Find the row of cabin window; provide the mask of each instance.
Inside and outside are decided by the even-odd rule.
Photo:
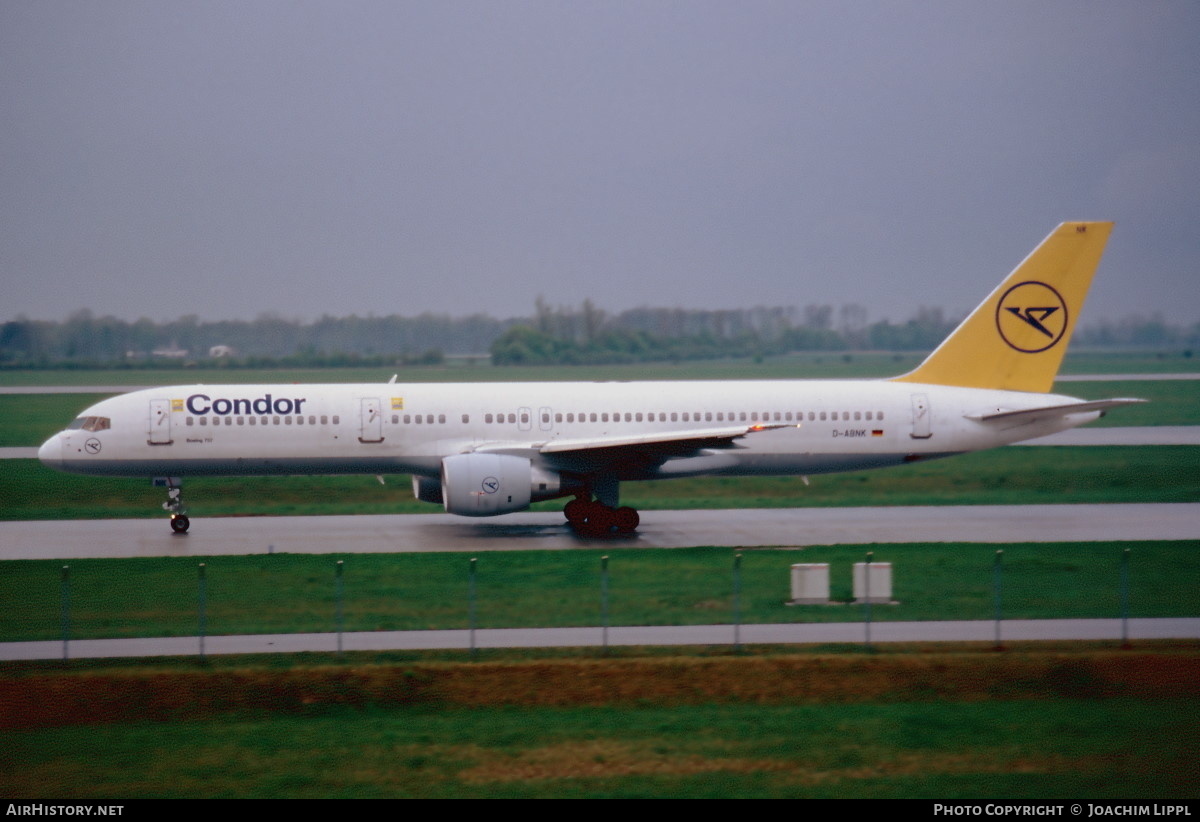
[[[678,412],[623,412],[624,422],[687,422],[714,421],[784,422],[803,422],[805,412],[742,412]],[[839,420],[850,421],[883,421],[883,411],[827,412],[818,412],[808,411],[808,421]],[[565,413],[559,412],[554,415],[556,423],[593,422],[620,422],[623,414],[616,412]],[[516,423],[518,415],[514,413],[489,414],[485,415],[485,423]],[[530,423],[529,414],[523,413],[519,417],[522,424]],[[541,416],[542,424],[550,423],[549,413],[544,412]]]
[[[623,412],[625,422],[697,422],[726,421],[726,412]],[[249,417],[213,417],[213,425],[219,425],[222,418],[225,425],[258,425],[280,424],[317,425],[318,416]],[[728,412],[728,421],[772,422],[803,422],[805,412],[777,412]],[[883,411],[851,412],[810,412],[806,413],[809,421],[839,420],[848,421],[883,421]],[[560,413],[555,413],[555,422],[620,422],[623,416],[618,412]],[[485,423],[517,423],[518,414],[513,413],[489,414],[485,415]],[[434,424],[435,415],[406,415],[402,417],[404,424]],[[186,425],[208,425],[208,416],[194,417],[188,416]],[[445,424],[446,415],[440,414],[436,416],[436,423]],[[520,418],[523,424],[529,424],[529,414],[521,413]],[[329,423],[329,417],[323,414],[319,418],[321,426]],[[401,415],[392,415],[392,424],[400,424]],[[542,423],[549,423],[549,413],[542,413]],[[335,426],[340,423],[340,415],[333,415],[332,421]],[[469,415],[464,414],[461,419],[464,424],[469,423]]]
[[[217,426],[221,424],[221,418],[226,426],[248,424],[252,426],[260,424],[264,426],[285,424],[290,425],[294,424],[301,425],[305,424],[316,425],[319,418],[313,414],[307,417],[301,416],[246,417],[238,416],[213,417],[212,425]],[[191,426],[195,425],[198,418],[200,426],[207,426],[209,417],[201,416],[197,418],[189,416],[186,420],[186,425]],[[325,425],[329,423],[330,418],[324,414],[319,417],[320,424]],[[339,415],[334,415],[331,422],[336,426],[340,421]]]
[[[412,415],[406,414],[402,415],[403,424],[434,424],[435,420],[435,415],[430,414],[426,415]],[[446,417],[443,413],[436,416],[436,422],[442,424],[446,424]],[[399,424],[401,420],[401,416],[393,414],[391,420],[392,424]],[[469,422],[469,415],[463,413],[461,421],[465,424]]]

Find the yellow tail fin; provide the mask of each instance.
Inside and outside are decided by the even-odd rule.
[[[1109,222],[1067,222],[1060,225],[1002,282],[917,369],[893,381],[1034,392],[1050,392],[1113,224]]]

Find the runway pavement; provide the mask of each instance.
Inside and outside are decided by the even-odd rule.
[[[770,644],[864,643],[868,639],[866,623],[796,623],[780,624],[661,626],[601,627],[501,629],[464,630],[344,633],[341,637],[342,651],[437,650],[500,648],[630,646],[704,646]],[[200,636],[71,640],[65,648],[62,641],[0,643],[0,660],[63,659],[65,650],[68,658],[101,658],[199,655],[202,651]],[[995,642],[997,622],[987,621],[903,622],[871,622],[869,639],[872,644],[911,642]],[[1120,619],[1006,620],[999,624],[1001,641],[1120,641],[1123,637]],[[203,638],[203,653],[212,655],[266,653],[337,652],[340,640],[337,633],[211,636]],[[1200,618],[1128,619],[1128,639],[1200,639]]]
[[[579,538],[567,527],[561,513],[519,513],[482,521],[442,514],[300,517],[218,517],[193,519],[190,534],[172,535],[166,518],[146,519],[0,522],[0,560],[56,558],[243,555],[279,552],[308,553],[478,552],[506,550],[567,550],[579,548],[674,548],[715,545],[752,548],[757,547],[876,543],[963,542],[986,543],[1173,540],[1200,540],[1200,503],[1003,506],[929,506],[645,511],[636,534],[606,538]]]

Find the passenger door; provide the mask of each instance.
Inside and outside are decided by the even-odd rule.
[[[171,424],[170,399],[152,399],[149,405],[149,426],[148,443],[152,445],[168,445],[172,443],[171,430]]]
[[[911,437],[915,439],[925,439],[931,437],[931,417],[928,396],[924,394],[912,394],[912,428]]]
[[[382,442],[384,438],[382,432],[382,425],[383,419],[381,402],[380,398],[361,398],[360,425],[360,434],[359,441],[365,443]]]

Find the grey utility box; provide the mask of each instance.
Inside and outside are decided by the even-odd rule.
[[[830,583],[829,563],[809,563],[807,564],[792,564],[791,569],[791,597],[790,604],[829,604]]]
[[[859,562],[854,564],[853,575],[853,595],[856,602],[888,603],[892,601],[892,564],[884,562],[876,563]]]

